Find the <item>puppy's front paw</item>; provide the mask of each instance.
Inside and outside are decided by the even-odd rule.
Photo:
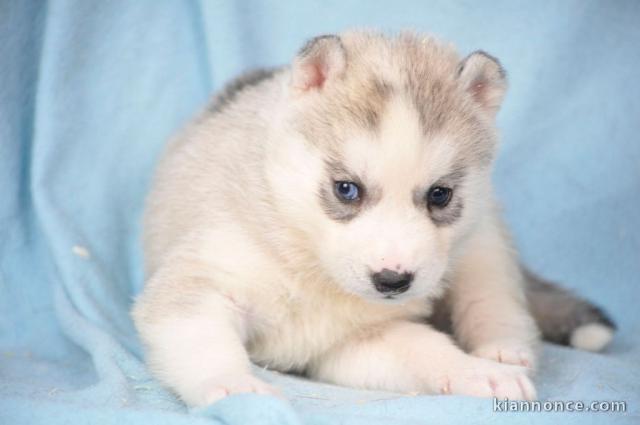
[[[518,366],[497,363],[493,361],[467,356],[466,360],[456,365],[440,382],[440,394],[448,394],[467,395],[479,397],[496,397],[500,399],[507,398],[511,400],[534,400],[536,396],[536,391],[526,372],[526,368]]]
[[[506,341],[508,342],[498,342],[484,345],[477,348],[471,352],[472,355],[502,363],[523,366],[530,370],[535,369],[535,354],[533,349],[521,343]]]
[[[206,380],[201,388],[201,396],[197,403],[199,406],[206,406],[230,395],[244,393],[253,393],[277,396],[278,397],[283,397],[279,390],[272,386],[247,373],[239,374],[225,374]]]

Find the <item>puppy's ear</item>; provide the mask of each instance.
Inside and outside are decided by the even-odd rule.
[[[313,38],[306,43],[299,52],[293,62],[292,67],[292,84],[293,88],[300,92],[306,92],[312,90],[319,90],[332,81],[342,75],[346,67],[346,53],[341,40],[337,35],[324,35]]]
[[[482,51],[477,51],[472,53],[461,62],[459,70],[459,80],[463,87],[482,108],[493,117],[498,111],[507,88],[507,84],[506,73],[496,58]]]

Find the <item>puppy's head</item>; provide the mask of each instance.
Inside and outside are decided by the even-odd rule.
[[[301,240],[300,250],[306,250],[333,282],[345,291],[368,299],[389,302],[440,294],[443,279],[453,256],[463,245],[464,239],[488,206],[491,195],[490,169],[496,146],[495,116],[506,88],[505,75],[498,62],[486,53],[476,52],[461,60],[452,48],[431,39],[408,34],[393,38],[369,33],[355,32],[337,36],[324,36],[313,39],[300,51],[291,68],[287,97],[288,105],[270,176],[278,207]]]

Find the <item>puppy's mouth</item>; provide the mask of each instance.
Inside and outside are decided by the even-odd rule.
[[[411,300],[415,298],[410,295],[406,296],[404,292],[399,294],[397,293],[395,294],[387,294],[381,297],[377,298],[379,302],[386,304],[404,304]]]

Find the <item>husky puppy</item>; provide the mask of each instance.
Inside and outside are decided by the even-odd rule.
[[[289,67],[250,74],[232,83],[195,122],[171,143],[159,167],[147,206],[143,232],[148,281],[132,312],[147,354],[148,365],[157,378],[191,406],[203,406],[235,392],[278,393],[274,388],[250,374],[251,362],[276,370],[303,373],[314,379],[354,387],[392,391],[534,399],[537,395],[529,375],[535,366],[539,327],[552,340],[596,351],[609,342],[615,326],[597,307],[522,271],[501,220],[490,179],[497,143],[495,118],[507,86],[505,73],[496,59],[480,51],[461,59],[452,47],[427,37],[410,34],[390,37],[366,31],[316,37],[304,46]],[[438,300],[436,313],[451,324],[452,337],[426,322]]]

